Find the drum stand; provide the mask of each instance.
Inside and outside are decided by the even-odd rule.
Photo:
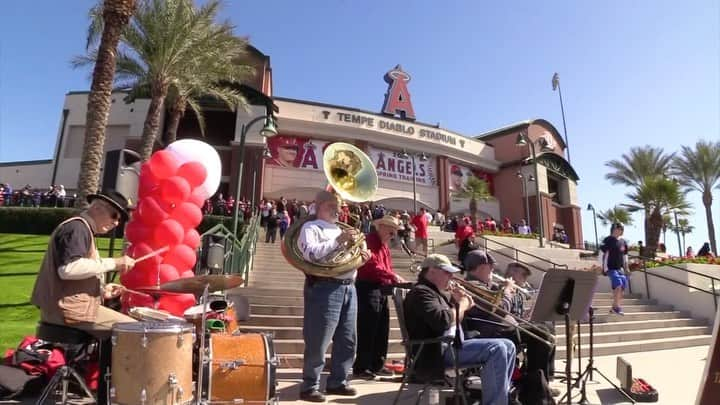
[[[198,357],[198,367],[196,391],[196,404],[201,405],[202,403],[203,373],[205,359],[206,343],[206,339],[205,326],[207,318],[207,314],[209,287],[209,283],[206,283],[203,292],[202,301],[203,309],[201,317],[201,328],[200,345]]]

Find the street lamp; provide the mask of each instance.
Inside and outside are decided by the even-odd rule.
[[[263,128],[259,132],[262,137],[269,138],[277,135],[277,130],[274,119],[270,108],[265,114],[254,118],[247,123],[242,125],[241,130],[240,145],[239,143],[240,151],[237,175],[236,192],[233,220],[233,235],[237,237],[238,220],[239,212],[239,204],[236,202],[240,200],[241,187],[242,185],[242,175],[245,150],[245,141],[247,133],[250,127],[259,121],[264,120]]]
[[[595,250],[596,254],[599,250],[599,246],[598,245],[599,243],[597,229],[597,218],[596,211],[593,205],[592,204],[588,204],[587,209],[588,210],[592,211],[593,215],[594,228],[595,242]]]
[[[416,154],[412,153],[408,154],[404,149],[398,156],[403,159],[407,159],[409,156],[412,160],[412,173],[413,195],[413,214],[416,215],[417,213],[417,208],[416,185],[416,171],[415,158]],[[423,152],[419,154],[418,153],[418,157],[421,162],[424,162],[428,160],[428,156]]]
[[[543,215],[541,202],[539,182],[537,157],[534,142],[530,141],[526,133],[522,132],[518,134],[516,141],[516,146],[521,147],[528,145],[533,163],[535,182],[535,188],[537,203],[538,218],[539,246],[544,248],[544,242],[543,240],[544,236]],[[552,150],[549,146],[544,138],[540,139],[546,142],[541,142],[541,151],[547,151]]]

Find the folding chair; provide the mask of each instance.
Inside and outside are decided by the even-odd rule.
[[[445,336],[429,339],[419,339],[411,340],[406,327],[403,306],[406,293],[406,289],[395,288],[393,292],[393,299],[401,331],[402,341],[405,352],[405,370],[400,387],[392,404],[397,405],[403,390],[418,377],[415,373],[415,364],[416,360],[422,352],[424,345],[440,343],[452,344],[454,337],[450,336]],[[455,388],[455,382],[456,378],[451,378],[446,375],[443,380],[431,380],[421,381],[424,385],[417,398],[416,405],[420,403],[428,387],[433,386],[440,386],[448,388]],[[467,399],[465,393],[465,382],[471,370],[479,369],[483,366],[479,364],[466,367],[456,367],[460,373],[458,388],[460,393],[462,404],[467,405]],[[414,356],[412,352],[416,346],[418,349]],[[445,370],[448,371],[455,371],[454,367]],[[459,360],[454,357],[456,363]]]

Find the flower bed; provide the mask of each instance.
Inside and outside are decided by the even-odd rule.
[[[673,256],[669,257],[660,257],[646,261],[645,268],[653,268],[666,265],[691,264],[720,264],[720,258],[711,256],[695,257],[676,257]],[[639,270],[643,268],[642,260],[636,259],[630,261],[629,266],[631,271]]]

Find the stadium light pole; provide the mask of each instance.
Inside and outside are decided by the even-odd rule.
[[[560,83],[559,75],[557,72],[553,74],[552,83],[553,91],[557,90],[559,95],[563,125],[565,142],[566,146],[568,164],[571,160],[570,155],[570,151],[567,134],[566,124],[563,101]]]
[[[535,146],[535,142],[531,141],[525,131],[518,134],[516,141],[516,146],[521,147],[528,146],[529,148],[532,160],[535,180],[535,189],[537,202],[538,220],[538,233],[539,247],[544,247],[544,231],[543,216],[540,192],[539,181],[537,157]],[[552,150],[547,144],[546,139],[545,142],[541,142],[541,151],[545,152],[546,151]],[[541,141],[545,140],[541,137]]]
[[[599,245],[598,247],[599,242],[597,230],[597,218],[596,211],[593,205],[592,204],[588,204],[587,209],[588,210],[592,211],[593,215],[594,232],[595,240],[595,252],[598,253],[599,249]]]

